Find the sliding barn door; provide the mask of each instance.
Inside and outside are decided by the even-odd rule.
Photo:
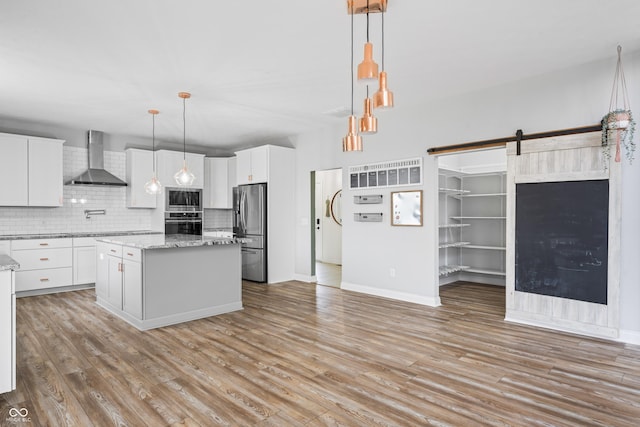
[[[507,144],[507,227],[506,320],[595,336],[617,338],[619,329],[620,223],[621,165],[603,155],[600,132],[582,134],[523,141],[518,155],[516,142]]]

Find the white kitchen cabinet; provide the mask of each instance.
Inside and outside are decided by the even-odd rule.
[[[15,319],[15,297],[14,284],[12,280],[12,270],[0,271],[0,394],[14,390],[16,380],[15,373],[16,369],[15,362],[16,359],[15,354],[16,343],[15,338],[15,330],[16,326]]]
[[[3,254],[10,255],[11,249],[11,242],[10,240],[6,240],[4,241],[0,241],[0,254]]]
[[[211,158],[207,157],[205,160],[205,177],[204,192],[203,196],[204,200],[204,208],[213,209],[232,209],[232,188],[235,182],[235,158]]]
[[[12,241],[11,257],[20,264],[20,269],[15,272],[15,284],[17,292],[47,289],[72,285],[73,273],[72,238],[59,238],[57,239],[28,239]]]
[[[96,271],[97,267],[96,260],[96,242],[94,237],[72,237],[73,255],[73,285],[78,285],[91,284],[96,282]]]
[[[6,183],[0,192],[0,206],[28,206],[28,139],[24,136],[4,134],[0,134],[0,182]]]
[[[122,286],[123,282],[122,271],[122,258],[118,256],[108,255],[107,274],[106,299],[113,306],[121,310],[122,308]]]
[[[157,176],[164,188],[171,187],[179,187],[174,179],[174,175],[183,167],[184,156],[182,151],[159,150],[156,153],[156,158]],[[203,188],[204,182],[204,154],[186,153],[186,159],[188,168],[195,176],[194,182],[189,188]]]
[[[63,145],[64,141],[41,138],[35,138],[29,137],[29,169],[28,173],[29,191],[29,206],[37,206],[58,207],[63,205]]]
[[[96,262],[97,266],[96,283],[96,294],[99,302],[105,303],[110,307],[117,310],[126,312],[137,319],[142,319],[142,273],[141,250],[97,241],[96,250]]]
[[[126,188],[126,206],[129,208],[156,208],[156,195],[148,194],[144,187],[146,182],[150,181],[153,176],[153,167],[154,155],[153,151],[134,149],[126,149],[126,181],[128,185]],[[167,185],[161,179],[160,183],[164,186]]]
[[[0,194],[0,206],[28,206],[57,207],[63,205],[63,140],[6,134],[0,134],[0,180],[11,183]]]
[[[268,283],[274,283],[292,280],[294,276],[295,244],[294,228],[295,220],[295,208],[292,196],[295,192],[295,152],[292,148],[270,145],[258,147],[236,152],[237,164],[237,185],[260,183],[268,182],[267,195],[267,236],[272,236],[267,239]]]
[[[129,248],[125,248],[123,259],[123,311],[138,319],[142,320],[143,316],[142,307],[142,291],[142,265],[139,259],[137,262],[134,258],[128,258]]]
[[[264,183],[268,182],[269,172],[269,156],[273,146],[267,145],[235,152],[237,161],[236,166],[237,185],[260,183]]]

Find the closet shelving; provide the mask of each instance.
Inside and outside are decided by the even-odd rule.
[[[463,280],[499,284],[504,284],[506,248],[506,190],[505,175],[503,171],[475,174],[439,169],[439,196],[440,218],[439,233],[440,283],[445,284],[457,280]]]

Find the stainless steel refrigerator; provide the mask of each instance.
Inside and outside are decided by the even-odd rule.
[[[266,206],[267,184],[251,184],[235,187],[233,193],[234,219],[234,236],[251,239],[250,243],[242,243],[242,279],[258,282],[267,282],[267,211]]]

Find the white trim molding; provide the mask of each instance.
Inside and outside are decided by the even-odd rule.
[[[382,297],[397,300],[433,307],[437,307],[441,305],[440,296],[430,297],[386,289],[372,287],[345,282],[341,282],[341,283],[341,289],[360,293]]]

